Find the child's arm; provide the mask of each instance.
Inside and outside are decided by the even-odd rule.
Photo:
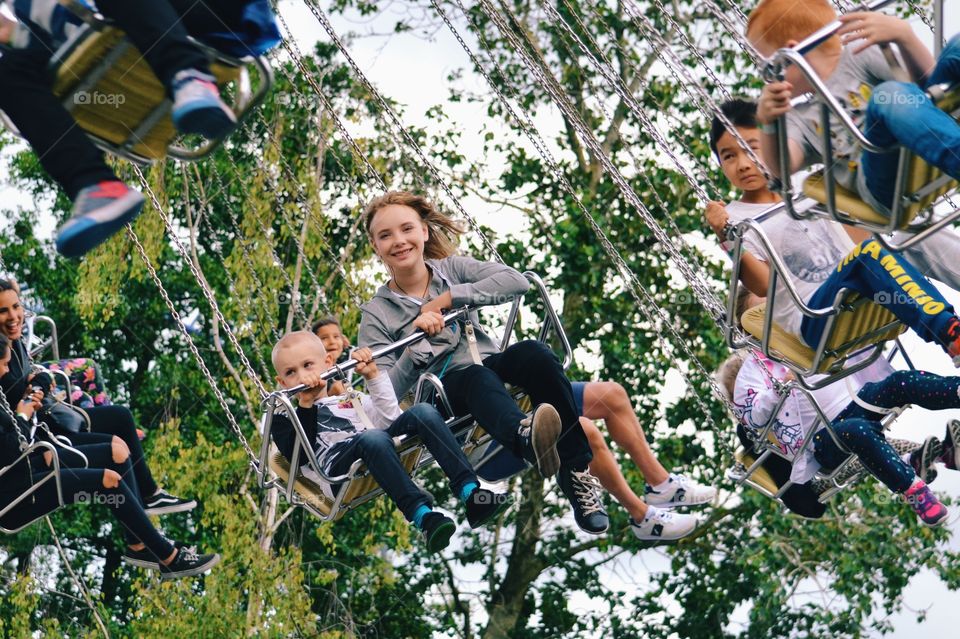
[[[772,126],[776,120],[791,110],[792,86],[789,82],[782,81],[765,84],[758,103],[757,120],[761,127],[761,153],[763,161],[774,175],[783,179],[804,168],[804,154],[800,145],[792,139],[788,139],[788,150],[790,165],[785,175],[781,170],[778,150],[777,137]]]
[[[900,51],[911,79],[922,86],[935,66],[935,58],[914,32],[909,23],[896,17],[878,12],[866,11],[864,12],[852,12],[842,15],[839,19],[844,25],[837,33],[844,45],[857,42],[860,44],[852,53],[858,54],[873,45],[895,43]]]
[[[399,354],[395,352],[380,356],[378,363],[378,369],[387,374],[394,390],[402,395],[416,383],[420,373],[420,367],[411,353],[410,348],[406,348]],[[357,339],[359,343],[365,344],[367,348],[376,349],[393,343],[397,340],[392,336],[379,318],[370,313],[365,312],[362,316]]]
[[[372,401],[373,410],[370,416],[372,423],[378,428],[385,429],[402,414],[394,389],[388,376],[380,374],[377,365],[373,360],[371,350],[367,348],[359,348],[351,353],[351,357],[359,362],[355,370],[366,380],[366,390]]]
[[[525,277],[513,268],[494,262],[485,262],[463,256],[455,256],[445,259],[442,266],[449,271],[445,274],[453,281],[448,291],[421,307],[421,314],[433,311],[440,312],[444,310],[468,304],[474,306],[503,304],[512,300],[528,291],[529,284]]]
[[[745,249],[741,251],[740,274],[740,280],[750,292],[760,297],[766,297],[769,283],[769,266]],[[725,242],[724,229],[729,220],[729,216],[723,203],[712,201],[708,203],[705,215],[707,222],[720,239],[721,243]]]

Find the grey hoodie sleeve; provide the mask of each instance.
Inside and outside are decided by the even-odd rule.
[[[460,282],[450,286],[453,306],[458,307],[467,304],[475,306],[502,304],[508,302],[525,293],[529,287],[527,279],[517,270],[496,262],[486,262],[463,256],[452,256],[443,261],[442,265],[452,282]]]
[[[397,395],[401,397],[415,384],[419,374],[419,367],[410,349],[405,349],[400,353],[391,353],[378,358],[376,362],[379,370],[386,372]],[[376,314],[365,307],[362,314],[358,335],[358,346],[373,349],[389,345],[397,340]]]

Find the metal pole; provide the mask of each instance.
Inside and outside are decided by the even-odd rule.
[[[944,0],[934,0],[934,51],[935,57],[939,57],[944,45]]]

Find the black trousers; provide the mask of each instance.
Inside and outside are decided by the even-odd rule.
[[[504,387],[504,382],[524,388],[529,394],[534,406],[549,402],[558,412],[563,426],[557,446],[562,468],[583,471],[592,459],[590,446],[580,424],[571,386],[557,358],[547,346],[536,340],[525,340],[509,346],[505,351],[486,357],[482,365],[474,365],[446,373],[442,381],[452,407],[458,415],[471,414],[484,429],[505,448],[530,461],[529,452],[521,449],[517,434],[520,421],[526,417]]]
[[[122,528],[127,544],[144,543],[157,557],[166,558],[173,552],[173,546],[154,527],[145,513],[138,495],[135,476],[131,468],[130,458],[121,464],[113,463],[112,448],[109,443],[79,445],[75,447],[86,456],[88,467],[83,469],[82,459],[71,451],[60,448],[61,482],[65,504],[87,503],[102,504],[112,511]],[[32,499],[28,498],[4,518],[3,522],[6,527],[16,527],[32,519],[52,512],[58,505],[55,481],[51,480],[35,492]],[[41,455],[37,455],[30,460],[34,470],[33,481],[38,482],[49,474]],[[104,488],[103,483],[104,469],[114,470],[122,477],[121,481],[116,488]],[[6,505],[15,499],[18,494],[0,494],[0,504]]]
[[[46,69],[52,52],[39,47],[35,49],[3,49],[0,59],[0,106],[31,146],[45,169],[73,201],[80,190],[104,180],[113,180],[117,177],[104,161],[103,156],[52,93],[52,79]],[[219,15],[236,16],[243,9],[233,0],[99,0],[96,5],[104,15],[114,20],[144,55],[145,60],[168,89],[175,74],[189,67],[209,71],[206,57],[187,40],[187,32],[226,31]]]
[[[79,433],[61,432],[55,427],[50,428],[56,434],[66,436],[75,446],[86,444],[109,443],[112,436],[117,436],[126,444],[130,451],[130,460],[138,489],[138,496],[145,500],[156,492],[158,488],[146,461],[141,443],[137,435],[135,422],[132,414],[127,407],[116,405],[111,405],[84,409],[90,417],[91,425],[91,433]]]
[[[781,500],[788,509],[800,515],[811,518],[821,518],[826,510],[826,505],[819,502],[817,493],[807,484],[794,484],[781,496]],[[767,471],[779,487],[789,481],[792,470],[792,464],[786,460],[774,454],[770,454],[760,466]],[[737,434],[740,441],[748,451],[752,451],[752,442],[747,436],[742,425],[737,425]]]
[[[334,456],[329,469],[332,474],[344,474],[355,460],[362,459],[378,483],[399,508],[407,520],[412,521],[418,506],[430,504],[430,497],[412,480],[403,466],[394,446],[392,437],[408,434],[418,435],[449,479],[454,494],[458,496],[463,486],[470,482],[478,483],[477,478],[456,439],[439,413],[433,406],[421,403],[409,408],[385,430],[366,430],[331,449],[327,454]]]

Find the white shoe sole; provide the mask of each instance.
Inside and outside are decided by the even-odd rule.
[[[161,572],[160,579],[164,581],[199,575],[209,570],[215,566],[220,562],[221,558],[219,554],[214,554],[212,558],[205,563],[186,570],[175,572]]]
[[[184,503],[168,505],[163,505],[151,508],[144,508],[144,511],[147,515],[154,516],[190,511],[197,507],[197,503],[194,499]]]

